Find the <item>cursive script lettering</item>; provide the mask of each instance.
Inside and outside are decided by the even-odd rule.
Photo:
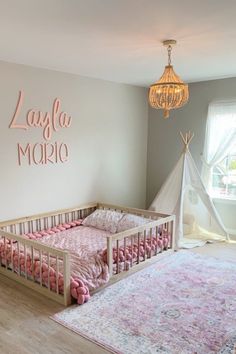
[[[27,130],[28,128],[27,126],[19,124],[16,123],[16,120],[19,114],[19,112],[21,108],[23,100],[23,93],[24,92],[20,91],[15,111],[13,117],[9,126],[9,128],[22,129]]]
[[[70,127],[72,122],[72,118],[65,112],[61,110],[61,103],[60,99],[56,98],[53,103],[52,108],[52,112],[43,112],[39,110],[31,109],[27,112],[25,124],[18,123],[20,113],[22,109],[24,95],[23,91],[20,91],[15,110],[13,117],[9,126],[9,128],[14,129],[22,129],[27,130],[32,127],[39,128],[43,128],[43,138],[48,141],[52,138],[53,131],[56,132],[61,128],[66,128]]]

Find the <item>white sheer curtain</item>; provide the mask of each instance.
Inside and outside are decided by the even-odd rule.
[[[203,157],[202,178],[206,188],[210,194],[211,193],[212,181],[212,171],[215,166],[225,158],[236,142],[236,99],[235,101],[219,102],[212,103],[209,105],[206,129],[205,142],[204,146]]]

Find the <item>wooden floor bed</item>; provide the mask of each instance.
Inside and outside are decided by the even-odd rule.
[[[46,230],[51,227],[85,218],[97,209],[109,210],[141,216],[150,219],[148,223],[122,232],[113,234],[107,237],[107,262],[109,271],[110,279],[108,283],[113,282],[115,278],[121,278],[129,273],[134,268],[138,269],[141,264],[148,264],[149,259],[155,257],[160,257],[163,252],[171,252],[174,248],[174,244],[175,216],[160,214],[155,212],[100,203],[92,203],[88,205],[46,213],[3,222],[0,223],[0,273],[32,289],[37,292],[66,306],[70,305],[72,301],[71,292],[71,285],[70,254],[68,251],[47,246],[38,242],[39,241],[24,238],[24,234]],[[128,244],[133,248],[134,242],[138,250],[137,257],[128,262],[128,268],[126,259],[121,261],[118,256],[115,262],[113,257],[114,247],[118,253],[122,246],[125,251]],[[165,249],[157,249],[156,245],[159,238],[163,236],[165,231],[169,236],[169,241]],[[150,246],[151,252],[143,251],[143,257],[140,257],[141,244]],[[42,276],[46,266],[48,273],[47,284]],[[55,279],[55,287],[50,286],[50,277],[52,274]],[[51,275],[52,265],[53,264],[54,269]],[[26,271],[30,268],[30,274]]]

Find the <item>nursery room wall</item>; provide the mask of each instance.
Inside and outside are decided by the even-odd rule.
[[[102,201],[138,207],[145,207],[146,193],[146,168],[148,109],[146,97],[146,89],[129,85],[113,83],[59,72],[0,62],[0,84],[1,102],[0,125],[0,159],[1,163],[0,192],[1,197],[0,220],[18,217],[82,204],[91,201]],[[43,127],[35,127],[39,109],[43,118],[48,111],[49,125]],[[71,125],[67,127],[69,120],[71,116]],[[52,122],[53,116],[57,122]],[[56,97],[60,100],[55,102]]]
[[[194,83],[189,85],[190,98],[188,103],[180,109],[171,111],[169,119],[164,119],[162,111],[149,108],[149,115],[148,146],[147,175],[147,206],[148,208],[156,194],[179,158],[183,147],[182,141],[179,135],[179,131],[185,132],[191,130],[195,135],[190,146],[191,152],[199,171],[201,171],[201,157],[203,150],[208,106],[210,102],[220,100],[228,100],[236,97],[236,78],[223,79]],[[235,217],[236,209],[236,202],[221,200],[213,200],[216,207],[221,216],[226,227],[230,233],[236,234],[236,221]]]

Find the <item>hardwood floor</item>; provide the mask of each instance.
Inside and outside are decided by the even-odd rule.
[[[0,275],[0,353],[3,354],[59,354],[63,353],[74,354],[96,354],[109,353],[100,347],[92,343],[60,325],[50,319],[49,316],[63,309],[63,307],[48,299],[42,299],[38,294]]]
[[[83,338],[51,320],[49,316],[61,310],[63,307],[49,300],[41,298],[38,294],[0,275],[0,353],[3,354],[62,354],[60,353],[77,354],[100,354],[109,352]],[[192,250],[194,252],[207,255],[214,256],[223,260],[236,261],[236,242],[229,244],[222,243],[220,244],[209,244],[203,247]]]

